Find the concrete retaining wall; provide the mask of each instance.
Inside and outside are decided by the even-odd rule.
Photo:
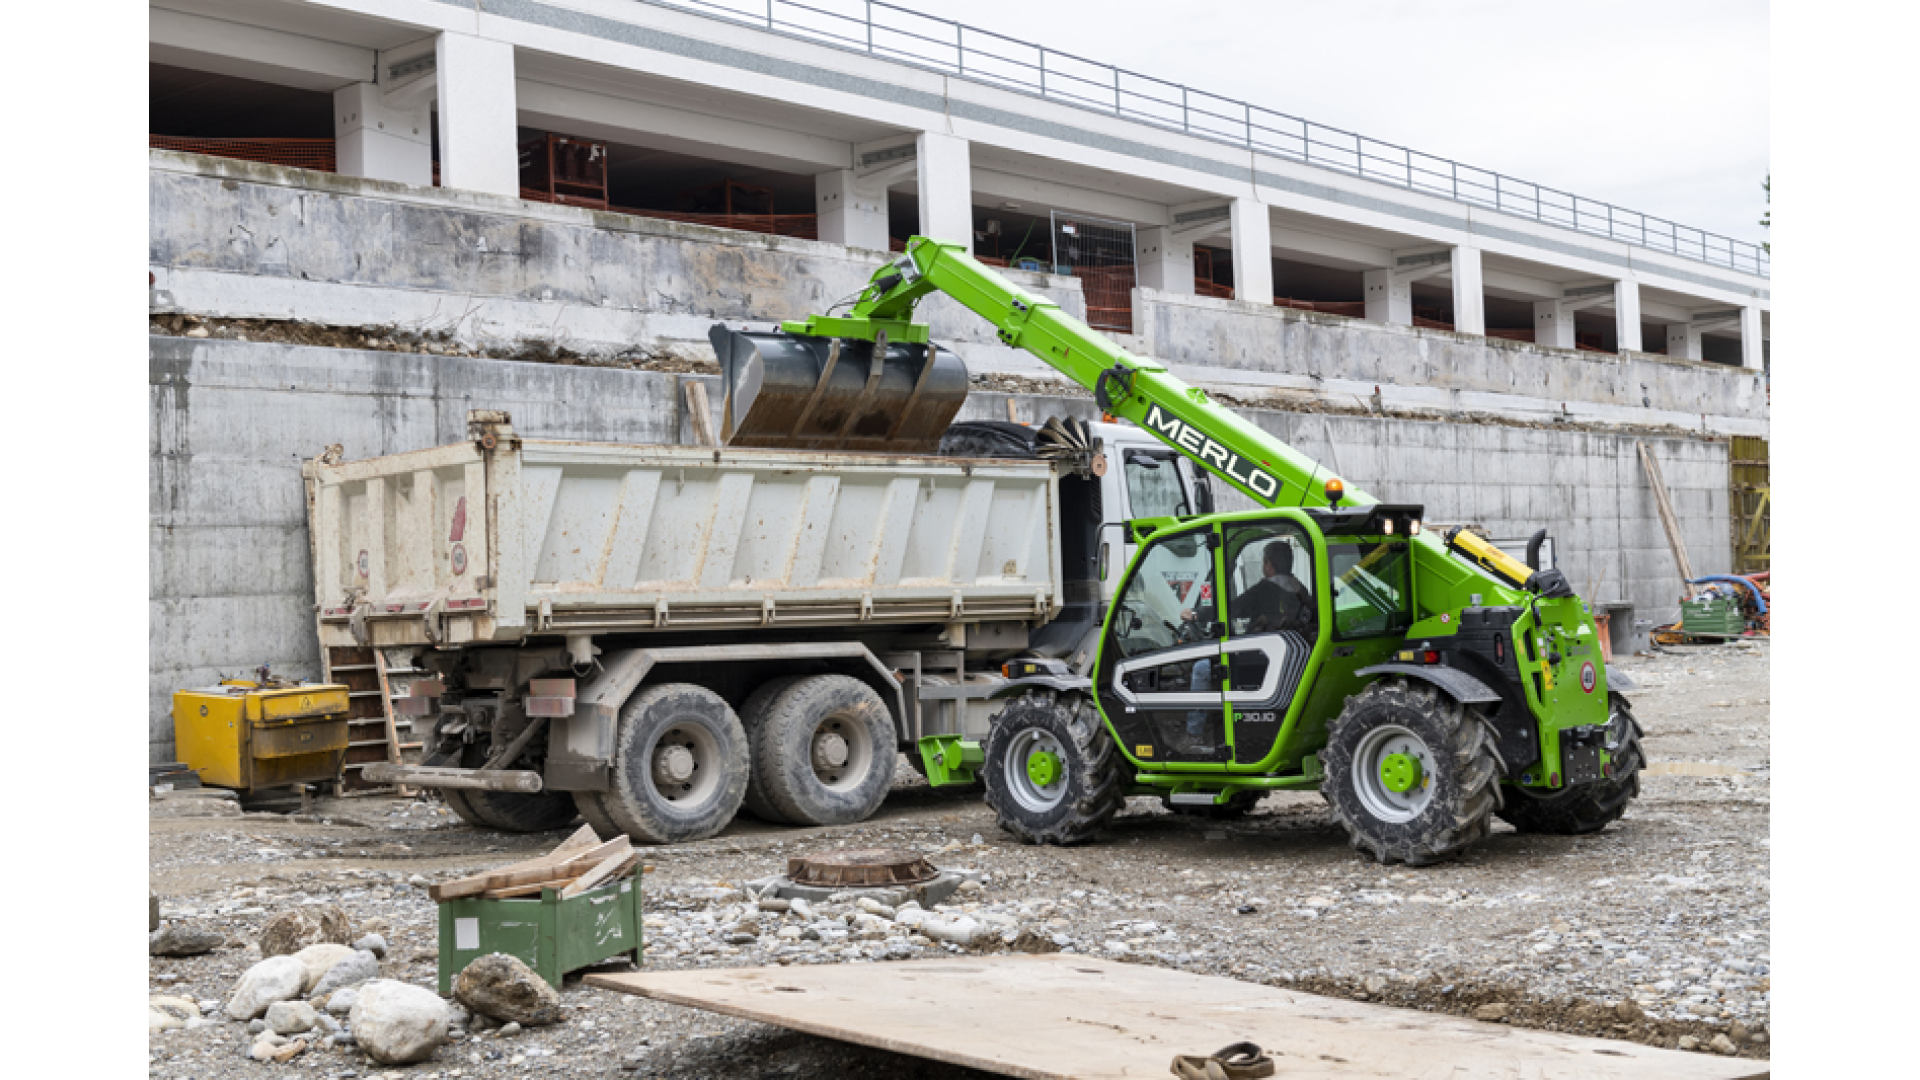
[[[155,151],[150,153],[150,256],[156,308],[219,316],[300,319],[323,324],[443,332],[470,346],[557,343],[591,356],[712,357],[705,335],[714,318],[764,322],[815,312],[859,289],[885,254],[835,245],[217,159]],[[1167,362],[1200,386],[1281,388],[1346,402],[1381,388],[1386,408],[1537,418],[1566,415],[1583,422],[1765,435],[1767,402],[1760,376],[1740,369],[1637,354],[1610,356],[1140,289],[1134,295],[1136,334],[1117,337],[1129,349]],[[974,372],[1051,373],[1031,356],[998,344],[987,323],[940,296],[922,306],[937,339],[957,349]],[[1046,294],[1071,314],[1085,315],[1085,297],[1076,279],[1010,271],[1023,287]]]
[[[150,341],[150,757],[166,761],[172,754],[169,694],[270,663],[282,674],[314,677],[319,671],[300,462],[335,442],[356,459],[459,441],[469,408],[505,408],[528,437],[634,442],[687,441],[673,375],[598,368],[155,336]],[[1255,423],[1331,464],[1382,499],[1425,502],[1430,521],[1480,523],[1500,535],[1523,535],[1544,524],[1557,536],[1561,566],[1590,599],[1631,598],[1645,613],[1670,616],[1680,589],[1630,438],[1575,431],[1248,410]],[[1685,438],[1648,439],[1659,454],[1695,565],[1705,572],[1730,563],[1726,443]],[[1014,404],[1022,419],[1093,413],[1087,398],[1021,397]],[[970,418],[1005,418],[1003,395],[974,393],[963,414]]]

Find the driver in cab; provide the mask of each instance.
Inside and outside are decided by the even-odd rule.
[[[1275,540],[1266,544],[1262,552],[1262,578],[1230,600],[1228,608],[1236,633],[1275,632],[1285,630],[1309,631],[1314,621],[1315,609],[1311,592],[1292,575],[1293,547],[1284,540]],[[1210,605],[1202,603],[1198,613],[1193,609],[1182,610],[1181,618],[1189,622],[1214,620]]]

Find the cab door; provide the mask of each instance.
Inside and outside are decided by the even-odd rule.
[[[1200,525],[1153,537],[1141,550],[1116,596],[1103,637],[1095,682],[1101,708],[1128,755],[1143,764],[1164,762],[1217,763],[1233,760],[1225,719],[1221,649],[1225,628],[1217,615],[1219,530],[1213,525]]]
[[[1226,676],[1223,686],[1223,703],[1235,765],[1261,762],[1272,751],[1304,679],[1321,630],[1315,572],[1317,531],[1286,516],[1268,519],[1222,524],[1222,563],[1225,625],[1221,650]]]

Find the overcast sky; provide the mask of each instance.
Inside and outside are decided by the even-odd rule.
[[[1764,241],[1762,181],[1768,172],[1769,44],[1767,4],[1737,0],[1620,0],[1583,4],[1530,0],[1440,0],[1354,3],[1332,0],[913,0],[900,5],[1151,75],[1740,239]]]

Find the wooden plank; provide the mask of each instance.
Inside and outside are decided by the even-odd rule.
[[[1657,510],[1683,582],[1692,580],[1694,576],[1668,492],[1656,458],[1645,444],[1637,441],[1636,446],[1655,498]]]
[[[709,447],[719,447],[720,443],[713,428],[712,418],[704,383],[694,379],[686,379],[682,384],[689,414],[688,418],[697,444]]]
[[[615,852],[630,850],[630,841],[624,836],[572,855],[564,861],[549,863],[538,860],[528,860],[529,865],[517,865],[429,887],[429,896],[436,901],[543,882],[551,882],[571,879],[592,869]]]
[[[1174,1054],[1208,1054],[1235,1041],[1251,1040],[1274,1054],[1280,1077],[1378,1078],[1509,1077],[1533,1080],[1732,1080],[1767,1076],[1767,1063],[1535,1030],[1333,998],[1144,965],[1058,954],[1041,956],[956,957],[884,964],[805,965],[587,976],[587,984],[859,1044],[1033,1080],[1166,1076]]]
[[[597,847],[602,843],[590,825],[584,825],[550,852],[449,882],[431,888],[444,888],[468,882],[481,882],[483,890],[485,881],[494,874],[536,868],[567,861],[588,850]]]
[[[562,899],[570,898],[596,886],[618,875],[638,862],[637,853],[629,851],[623,855],[619,853],[612,855],[565,887],[562,891]]]

